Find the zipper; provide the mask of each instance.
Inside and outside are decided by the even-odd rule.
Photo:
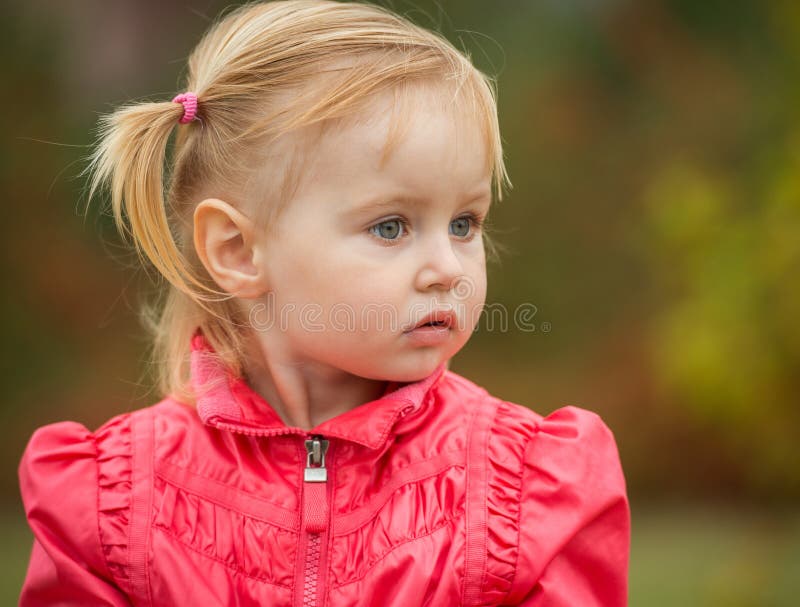
[[[303,502],[303,530],[306,535],[305,562],[305,575],[303,583],[303,607],[313,607],[317,605],[318,596],[320,596],[322,571],[321,563],[322,541],[322,534],[327,531],[329,520],[329,512],[327,494],[327,470],[325,460],[329,445],[329,441],[320,435],[314,435],[305,440],[307,458],[304,473]]]

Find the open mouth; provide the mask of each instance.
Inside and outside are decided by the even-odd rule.
[[[452,310],[437,310],[428,314],[422,318],[415,324],[406,325],[405,332],[409,332],[420,329],[425,329],[429,330],[436,329],[452,329],[457,323],[457,316]]]
[[[434,317],[427,320],[423,319],[420,323],[413,327],[412,330],[428,328],[433,329],[439,328],[440,329],[448,329],[452,327],[455,321],[454,317],[448,313],[441,314],[429,315]]]

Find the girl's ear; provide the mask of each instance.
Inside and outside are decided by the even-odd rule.
[[[256,230],[253,221],[231,205],[219,199],[209,198],[199,203],[194,212],[194,245],[200,260],[215,282],[225,291],[237,297],[245,299],[254,299],[264,294],[267,289],[266,278],[262,269],[256,262]]]

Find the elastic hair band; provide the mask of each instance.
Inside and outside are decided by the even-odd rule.
[[[196,93],[192,92],[187,92],[176,95],[171,102],[180,103],[184,106],[184,112],[182,116],[179,120],[179,123],[184,124],[192,122],[196,118],[198,101]]]

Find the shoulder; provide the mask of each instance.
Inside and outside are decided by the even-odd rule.
[[[512,592],[512,585],[525,578],[535,580],[543,567],[580,528],[612,508],[622,513],[614,520],[623,520],[627,511],[625,482],[614,435],[600,415],[587,409],[571,405],[564,406],[547,415],[542,415],[527,407],[492,396],[484,391],[479,403],[484,412],[485,426],[480,459],[470,458],[470,467],[484,466],[483,495],[475,504],[484,504],[486,520],[485,548],[480,551],[488,555],[481,578],[483,595],[501,602]],[[617,532],[609,526],[608,533]]]
[[[47,503],[62,499],[74,492],[83,496],[85,487],[96,485],[96,461],[97,451],[93,435],[86,427],[75,422],[60,422],[38,428],[30,438],[21,459],[18,470],[19,474],[21,494],[29,516],[35,516]]]
[[[109,420],[93,432],[82,424],[72,421],[63,421],[42,426],[34,431],[25,448],[19,466],[19,474],[23,500],[34,497],[45,498],[75,491],[81,491],[83,485],[98,483],[98,464],[105,461],[111,456],[120,456],[130,452],[130,413],[124,413]]]
[[[447,369],[438,387],[439,393],[447,398],[469,401],[470,406],[483,408],[491,435],[523,447],[538,437],[544,440],[562,440],[564,445],[570,445],[574,447],[591,447],[597,444],[615,444],[613,433],[600,416],[591,410],[572,405],[566,405],[545,416],[526,406],[498,398],[489,393],[485,388],[457,373]]]
[[[612,431],[599,414],[588,409],[572,405],[566,405],[545,416],[528,407],[493,396],[483,387],[448,368],[437,385],[438,397],[449,404],[456,403],[461,404],[468,414],[483,418],[481,423],[476,423],[476,428],[482,426],[485,431],[487,446],[501,447],[509,451],[503,459],[517,459],[521,469],[523,462],[559,452],[571,452],[574,457],[596,460],[599,456],[618,460],[615,438]]]
[[[159,450],[172,450],[186,441],[188,435],[206,431],[194,408],[171,398],[165,398],[153,405],[114,416],[92,432],[82,424],[72,421],[64,421],[42,426],[34,431],[23,453],[18,470],[23,501],[27,503],[61,499],[65,493],[78,492],[93,484],[92,491],[99,494],[98,502],[102,508],[103,499],[111,492],[120,496],[131,489],[131,471],[134,465],[134,458],[148,459],[155,455],[156,443]]]
[[[112,482],[102,466],[105,454],[102,440],[83,425],[75,422],[65,421],[40,427],[31,435],[18,467],[20,491],[27,521],[35,538],[34,547],[42,546],[55,566],[71,569],[73,561],[79,563],[82,569],[97,572],[102,576],[112,578],[112,569],[105,555],[100,513],[103,508],[101,498],[103,484]],[[129,490],[120,486],[117,490],[125,497]],[[42,575],[42,566],[36,570]]]
[[[93,431],[89,430],[85,425],[72,421],[61,421],[37,428],[29,439],[22,456],[19,469],[21,478],[27,479],[32,474],[37,477],[42,473],[71,468],[80,469],[82,465],[91,462],[92,466],[106,464],[111,458],[130,457],[138,443],[143,440],[146,429],[165,437],[179,440],[194,426],[202,425],[193,407],[181,403],[170,398],[166,398],[150,406],[114,416]]]
[[[513,571],[513,584],[505,598],[513,601],[543,592],[552,596],[571,596],[565,603],[588,605],[624,605],[625,600],[630,529],[630,512],[623,470],[613,432],[598,414],[580,407],[565,406],[537,420],[534,433],[528,437],[519,460],[517,518],[515,529],[516,562]]]
[[[21,496],[28,522],[36,538],[56,537],[77,554],[83,554],[85,559],[94,569],[106,571],[124,588],[127,583],[129,525],[133,500],[133,474],[136,456],[150,459],[154,433],[161,432],[178,440],[176,428],[191,424],[193,409],[169,399],[165,399],[154,405],[115,416],[93,431],[75,421],[64,421],[43,426],[34,431],[22,455],[18,470]]]
[[[499,468],[512,468],[520,485],[525,484],[520,500],[539,499],[542,495],[535,493],[548,488],[564,492],[585,493],[601,490],[624,493],[625,484],[615,437],[612,430],[596,412],[573,405],[566,405],[545,416],[516,403],[495,399],[494,406],[495,415],[490,431],[491,437],[487,451],[488,459]]]

